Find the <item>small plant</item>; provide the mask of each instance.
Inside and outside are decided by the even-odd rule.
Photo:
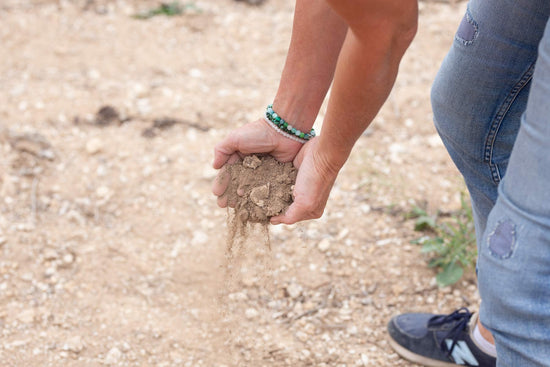
[[[461,208],[457,212],[451,213],[444,221],[440,215],[431,216],[424,210],[418,207],[413,208],[407,217],[416,219],[415,224],[415,230],[433,233],[425,236],[411,242],[422,246],[421,252],[432,256],[428,264],[429,267],[439,269],[436,279],[439,286],[443,287],[456,283],[463,275],[465,269],[470,269],[474,267],[477,255],[477,251],[474,224],[471,206],[464,193],[461,196]]]
[[[196,5],[193,3],[187,3],[183,4],[178,1],[174,1],[170,3],[162,3],[156,8],[151,9],[145,12],[134,15],[134,18],[141,19],[148,19],[158,15],[171,16],[181,15],[188,10],[192,9],[196,9]]]

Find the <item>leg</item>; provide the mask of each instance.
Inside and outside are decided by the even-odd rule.
[[[512,152],[507,173],[499,187],[498,199],[488,219],[487,228],[480,246],[479,271],[479,287],[483,302],[481,306],[481,319],[494,335],[497,347],[498,359],[497,365],[502,367],[523,366],[548,366],[550,359],[550,119],[550,22],[539,47],[539,53],[526,112],[522,117],[521,127]]]
[[[455,41],[441,68],[432,90],[432,101],[436,126],[451,156],[464,176],[472,199],[479,245],[483,243],[481,237],[485,230],[488,216],[497,201],[497,188],[507,169],[510,156],[519,128],[522,114],[525,110],[537,55],[537,47],[542,37],[550,11],[550,0],[471,0],[467,13],[457,33]],[[498,363],[472,338],[472,330],[477,320],[466,310],[460,310],[449,315],[405,314],[394,317],[388,325],[390,344],[399,354],[417,363],[433,366],[467,365],[489,367]],[[518,337],[501,333],[497,339],[499,362],[502,366],[528,366],[521,363],[501,364],[508,359],[514,352],[510,347]],[[484,311],[480,317],[484,323],[494,329],[501,321],[509,334],[510,324],[505,322],[507,310],[503,310],[486,324],[484,320],[499,301],[491,301],[482,305]],[[497,294],[508,287],[500,278],[492,285],[493,276],[479,262],[485,276],[485,287]],[[481,296],[489,298],[497,296],[486,291]],[[541,326],[541,330],[550,330],[547,324]],[[550,272],[550,267],[546,267],[546,275]],[[545,152],[550,156],[548,147]],[[548,296],[545,303],[550,303]]]
[[[472,199],[478,242],[485,229],[487,217],[497,198],[497,187],[505,173],[512,148],[519,128],[521,115],[525,109],[539,43],[550,11],[550,2],[546,0],[499,1],[471,0],[467,12],[457,32],[453,46],[442,65],[432,89],[432,101],[435,124],[452,158],[464,177]]]

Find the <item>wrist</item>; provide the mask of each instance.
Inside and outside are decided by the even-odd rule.
[[[286,121],[302,131],[308,131],[312,128],[318,113],[320,106],[313,105],[309,103],[301,98],[282,98],[277,95],[272,105],[273,110]]]
[[[311,130],[302,132],[300,129],[294,126],[283,118],[273,110],[273,105],[268,105],[266,109],[265,116],[266,122],[278,132],[292,140],[298,141],[303,144],[315,136],[315,132],[313,128]]]
[[[320,134],[318,146],[319,146],[319,151],[324,157],[323,162],[330,170],[338,172],[343,166],[351,153],[351,150],[354,144],[348,144],[345,142],[339,141],[338,137],[332,137],[325,133],[326,134]]]

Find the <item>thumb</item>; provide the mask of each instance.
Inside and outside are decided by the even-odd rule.
[[[296,204],[292,203],[283,214],[282,214],[275,216],[270,219],[270,223],[273,225],[283,224],[287,224],[288,225],[296,223],[298,221],[297,216]]]

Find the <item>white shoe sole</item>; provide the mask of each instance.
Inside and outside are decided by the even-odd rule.
[[[457,364],[436,360],[429,358],[416,354],[405,348],[400,345],[396,342],[390,337],[389,342],[391,346],[399,355],[408,360],[415,363],[428,367],[454,367],[458,366]]]

